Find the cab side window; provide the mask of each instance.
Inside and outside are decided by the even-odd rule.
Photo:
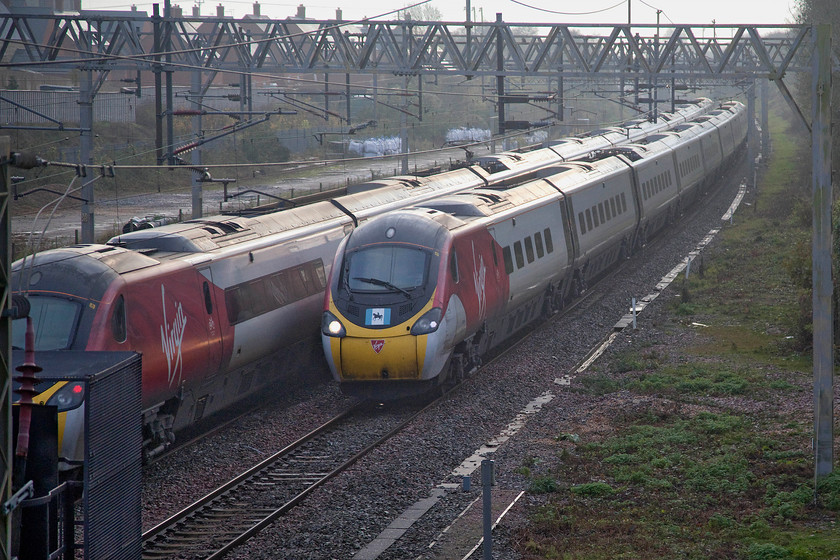
[[[115,341],[121,343],[126,341],[127,335],[125,305],[125,303],[123,295],[120,295],[116,301],[115,300],[114,309],[111,318],[111,327],[112,335]]]

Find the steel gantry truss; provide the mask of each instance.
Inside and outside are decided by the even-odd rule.
[[[151,16],[144,12],[91,12],[57,16],[14,14],[0,16],[0,67],[81,71],[79,92],[81,165],[92,165],[92,104],[111,70],[149,71],[155,76],[158,163],[173,165],[173,75],[192,73],[190,95],[197,109],[211,84],[222,75],[240,77],[241,99],[251,101],[251,77],[290,78],[320,85],[316,75],[335,73],[403,76],[440,75],[495,78],[499,134],[505,133],[504,105],[517,101],[505,93],[506,78],[532,76],[556,79],[561,91],[563,78],[626,80],[648,84],[670,80],[672,95],[679,85],[726,80],[746,85],[757,79],[771,79],[806,126],[811,127],[785,84],[784,76],[812,70],[814,28],[807,25],[660,26],[644,25],[574,25],[550,23],[505,23],[499,13],[494,22],[379,21],[375,19],[356,21],[294,19],[274,20],[263,17],[181,17],[166,1],[162,15],[157,3]],[[83,179],[82,241],[92,241],[94,233],[93,177]],[[195,151],[192,165],[200,165],[200,152]],[[194,118],[193,130],[200,131],[199,117]],[[201,198],[194,191],[194,204]]]
[[[112,70],[153,71],[159,92],[163,75],[167,81],[166,108],[159,93],[157,115],[172,115],[171,82],[173,73],[193,72],[191,91],[200,97],[220,74],[279,78],[334,73],[414,76],[426,74],[497,78],[496,99],[501,108],[505,104],[504,79],[528,76],[580,78],[698,83],[708,80],[740,82],[752,92],[756,80],[772,80],[812,136],[814,212],[814,384],[816,476],[830,473],[833,461],[832,402],[833,338],[831,317],[830,114],[831,69],[839,66],[832,55],[829,26],[795,25],[739,25],[717,26],[689,25],[575,25],[539,22],[507,24],[498,13],[494,22],[379,21],[375,19],[356,21],[296,19],[275,20],[263,17],[179,17],[166,0],[162,14],[156,4],[152,16],[144,12],[83,12],[77,15],[0,14],[0,68],[80,70],[82,164],[90,164],[92,103]],[[790,74],[812,75],[810,119],[804,115],[784,81]],[[93,237],[93,191],[89,184],[83,190],[82,240],[89,243]],[[748,106],[755,112],[751,96]]]
[[[76,68],[84,57],[93,70],[152,68],[159,55],[167,54],[173,70],[198,68],[239,73],[245,68],[266,73],[359,72],[395,74],[450,74],[482,76],[511,76],[558,75],[614,78],[618,72],[634,77],[646,77],[665,72],[684,74],[697,78],[783,77],[788,72],[810,71],[808,38],[812,31],[811,25],[674,26],[507,23],[502,21],[474,23],[403,21],[272,20],[263,18],[168,17],[135,12],[120,16],[103,12],[78,16],[0,15],[0,61],[4,66],[67,63]],[[170,50],[155,54],[152,36],[158,26],[169,40]],[[504,52],[500,69],[497,50]]]

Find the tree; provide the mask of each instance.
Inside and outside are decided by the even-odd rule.
[[[440,10],[430,4],[424,4],[422,5],[413,7],[402,11],[403,17],[405,20],[426,21],[442,21],[442,14]]]
[[[832,25],[832,49],[834,57],[840,56],[840,36],[838,32],[840,28],[840,3],[835,0],[796,0],[795,6],[797,23],[806,24],[819,24],[828,23]],[[806,116],[810,116],[811,108],[811,75],[800,78],[795,91],[798,103]],[[840,127],[832,127],[832,141],[833,145],[832,160],[832,169],[840,167]],[[840,108],[840,85],[835,79],[832,89],[831,109],[833,122],[837,121]]]

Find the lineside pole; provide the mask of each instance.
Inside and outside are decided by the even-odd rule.
[[[82,70],[80,80],[79,102],[80,120],[80,164],[87,166],[92,165],[94,144],[93,137],[93,69],[89,67]],[[81,243],[95,243],[95,224],[94,179],[92,170],[88,169],[86,175],[81,176],[82,186],[81,195],[84,200],[81,210]],[[88,34],[88,42],[89,52],[94,48]]]
[[[769,155],[769,82],[766,80],[762,80],[760,90],[761,122],[761,149],[763,153],[763,157],[767,158]]]
[[[408,92],[409,78],[407,74],[403,80],[403,101],[401,104],[402,110],[400,113],[400,136],[401,164],[401,174],[406,175],[409,173],[409,151],[407,125],[407,115],[406,113],[409,108],[408,101]]]
[[[173,89],[172,48],[173,21],[170,0],[165,0],[164,5],[164,43],[165,55],[164,55],[166,67],[164,79],[165,86],[166,108],[166,113],[165,117],[166,125],[166,144],[165,155],[167,164],[171,166],[175,164],[175,159],[173,155],[174,145],[174,131],[173,112],[174,108]]]
[[[833,466],[833,354],[832,291],[832,238],[831,215],[832,194],[831,181],[831,28],[831,24],[816,25],[812,80],[812,157],[813,171],[812,175],[813,205],[812,275],[814,400],[814,423],[815,482],[831,473]]]
[[[153,45],[154,61],[154,66],[153,70],[154,76],[155,102],[156,130],[156,160],[158,165],[163,165],[164,161],[163,138],[163,112],[161,62],[161,57],[162,31],[161,18],[159,12],[159,4],[155,3],[153,6],[153,12],[152,21],[154,28],[154,41]]]
[[[748,161],[750,176],[747,183],[753,188],[755,181],[755,160],[757,152],[756,144],[757,138],[757,132],[755,124],[756,118],[756,86],[755,81],[747,88],[747,108],[748,122],[747,133]]]
[[[203,108],[203,101],[202,72],[199,70],[194,70],[192,74],[190,94],[194,108],[199,113],[191,117],[191,120],[193,141],[200,141],[202,134],[202,117],[200,113]],[[193,172],[191,178],[191,201],[192,211],[191,215],[192,219],[197,219],[203,217],[203,185],[199,180],[200,178],[198,172]],[[194,167],[200,168],[202,163],[202,150],[200,146],[191,151],[191,162]]]
[[[497,132],[504,142],[503,138],[506,133],[506,127],[505,122],[506,118],[504,97],[505,93],[504,62],[504,39],[501,25],[497,25],[495,29],[496,33],[496,58],[498,74],[496,78],[497,109],[498,120],[497,127]],[[496,24],[502,24],[502,13],[496,13]]]
[[[11,405],[12,371],[11,331],[12,319],[7,313],[0,313],[0,460],[2,471],[0,482],[0,502],[6,503],[12,495],[12,409]],[[8,310],[11,304],[10,266],[13,256],[11,252],[11,220],[9,204],[9,168],[10,138],[6,136],[0,138],[0,293],[0,312]],[[0,517],[0,560],[12,559],[11,543],[12,523],[12,512]]]

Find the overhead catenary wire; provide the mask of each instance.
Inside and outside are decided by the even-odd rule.
[[[226,163],[201,166],[203,168],[236,168],[245,166],[252,167],[279,167],[301,165],[327,165],[340,162],[345,164],[349,161],[372,160],[401,157],[407,154],[395,154],[379,156],[368,156],[356,158],[343,158],[339,160],[305,161],[250,163]],[[75,52],[85,55],[81,60],[87,63],[98,60],[108,60],[119,59],[128,60],[151,56],[147,55],[138,56],[102,55],[90,56],[91,52],[62,48],[65,52]],[[113,169],[153,169],[160,170],[161,168],[174,169],[181,166],[135,165],[127,165],[119,163],[115,160],[108,168]],[[451,95],[467,97],[497,98],[497,94],[484,92],[476,93],[437,91],[434,95]],[[399,94],[414,93],[421,93],[417,90],[406,88],[376,87],[364,85],[354,86],[363,89],[395,92]],[[406,9],[402,8],[369,18],[336,24],[336,27],[351,25],[377,18]],[[241,45],[251,45],[262,42],[275,40],[275,38],[267,38],[225,45],[221,48],[231,48]],[[322,84],[317,80],[311,80],[282,76],[284,80]],[[261,76],[276,77],[272,74],[245,72],[229,72],[240,75],[247,74]],[[437,152],[439,148],[412,152],[408,155],[416,155]],[[174,64],[178,67],[207,70],[202,66]],[[177,51],[167,51],[173,53],[186,53],[197,49],[185,49]],[[292,37],[306,35],[308,31],[296,34],[289,34],[284,37]],[[518,136],[522,132],[516,132],[496,139]],[[64,64],[72,63],[66,59],[55,63]],[[424,4],[426,2],[418,2],[407,8]],[[229,71],[219,69],[213,71],[224,73]],[[129,157],[140,157],[139,153]],[[163,53],[154,53],[154,55],[167,54]],[[87,166],[92,169],[98,166]],[[0,64],[0,67],[9,65]],[[181,143],[172,142],[176,145]],[[154,151],[150,149],[147,153]]]
[[[372,161],[402,157],[430,154],[451,149],[450,145],[449,147],[413,151],[406,153],[317,160],[292,160],[281,162],[259,162],[204,164],[198,166],[203,169],[234,168],[245,167],[266,167],[323,166],[358,161]],[[98,164],[83,166],[92,170],[99,170],[104,174],[105,169],[116,171],[121,170],[139,170],[143,169],[160,170],[186,169],[194,172],[193,166],[187,165],[125,164],[124,165],[114,160],[107,164]],[[524,135],[522,131],[517,131],[494,137],[493,141],[500,141]],[[79,164],[64,162],[45,162],[46,165],[73,168],[80,168]],[[550,128],[552,124],[530,129],[529,133]],[[469,147],[487,144],[487,140],[463,145]],[[604,126],[610,126],[620,124],[621,120],[601,124]],[[640,116],[648,115],[648,111],[640,111]],[[142,153],[129,156],[131,158],[139,157]],[[152,149],[144,153],[153,153]]]
[[[78,176],[74,176],[69,183],[63,195],[49,202],[41,207],[33,220],[32,226],[29,233],[27,245],[27,250],[30,254],[32,263],[40,248],[41,244],[57,208],[66,197],[72,193],[81,189],[81,186],[74,190],[72,188]],[[53,205],[53,209],[39,237],[37,246],[33,249],[33,237],[35,233],[35,227],[42,212],[51,205]],[[28,294],[31,271],[31,263],[29,274],[25,274],[26,270],[26,256],[24,256],[22,265],[21,282],[26,278],[26,284],[19,287],[20,291]]]
[[[609,7],[597,10],[581,12],[572,12],[558,11],[539,7],[517,0],[509,0],[513,3],[532,9],[543,12],[561,15],[570,16],[591,15],[612,10],[620,6],[626,5],[626,0],[623,0]]]

